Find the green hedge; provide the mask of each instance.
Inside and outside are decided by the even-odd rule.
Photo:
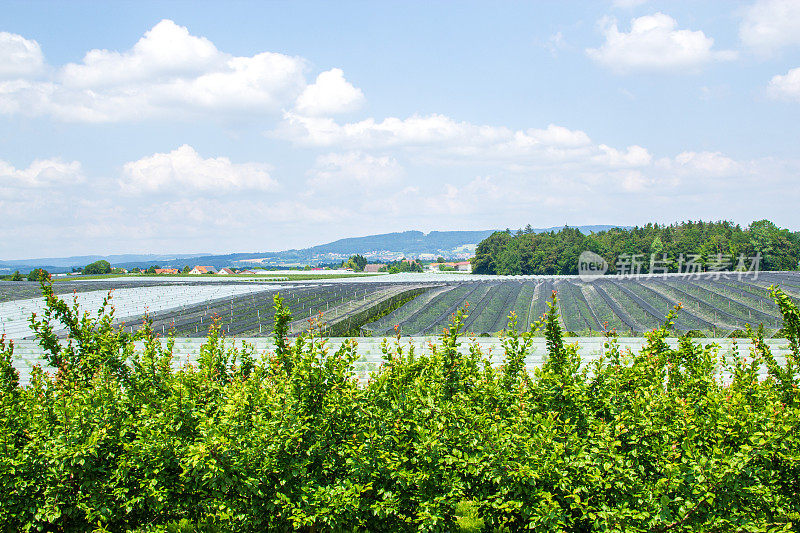
[[[11,343],[0,344],[0,531],[523,531],[796,531],[800,522],[800,464],[798,370],[800,315],[789,299],[776,288],[773,292],[784,314],[784,330],[792,351],[785,367],[779,366],[758,332],[751,332],[752,344],[747,353],[722,362],[714,345],[703,346],[684,336],[675,350],[665,344],[671,318],[648,335],[648,343],[637,353],[621,352],[613,335],[607,338],[607,357],[582,367],[576,346],[565,344],[554,304],[540,326],[547,337],[548,359],[531,375],[523,365],[532,337],[511,332],[504,338],[505,364],[494,368],[475,345],[463,356],[458,349],[464,314],[460,311],[428,356],[392,340],[384,342],[385,363],[366,384],[358,384],[352,366],[359,356],[354,342],[330,354],[316,331],[290,342],[284,335],[290,316],[276,297],[276,353],[257,355],[250,349],[225,348],[218,330],[212,330],[196,364],[171,369],[172,346],[147,327],[132,336],[113,327],[113,310],[93,318],[59,300],[43,281],[47,311],[31,321],[56,375],[34,370],[29,386],[19,386]],[[67,326],[72,344],[61,348],[50,325],[59,322]],[[726,365],[733,377],[722,382],[719,365]],[[134,339],[145,340],[144,350],[133,349]],[[766,380],[757,375],[762,365],[769,371]]]

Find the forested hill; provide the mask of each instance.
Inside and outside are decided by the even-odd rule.
[[[408,231],[340,239],[326,244],[316,246],[299,251],[309,255],[327,253],[343,253],[348,254],[363,253],[378,250],[399,251],[411,254],[426,253],[455,249],[466,244],[475,244],[493,234],[496,230],[483,230],[481,231],[432,231],[426,234],[420,231]],[[615,227],[608,225],[599,225],[595,226],[581,226],[574,228],[587,234],[594,231],[607,230]],[[538,233],[552,231],[558,228],[532,228],[528,225],[527,232]]]
[[[493,231],[488,229],[481,231],[432,231],[427,234],[420,231],[408,231],[340,239],[329,243],[308,248],[304,250],[307,254],[334,253],[342,253],[346,254],[361,253],[377,250],[402,251],[408,253],[428,253],[439,250],[450,250],[466,244],[474,244],[489,236]]]
[[[759,220],[745,227],[727,221],[713,222],[691,221],[668,225],[648,224],[644,226],[625,229],[617,228],[586,235],[575,229],[565,228],[557,232],[536,233],[524,230],[496,232],[479,243],[473,263],[473,273],[514,275],[525,274],[578,274],[579,255],[586,250],[599,254],[609,263],[609,273],[624,271],[623,262],[629,261],[633,254],[640,254],[641,272],[649,271],[651,257],[654,253],[659,268],[668,268],[670,272],[677,272],[681,263],[693,258],[705,270],[729,260],[733,271],[740,256],[748,257],[747,266],[753,261],[748,259],[761,253],[760,270],[797,270],[800,259],[800,233],[780,228],[768,220]]]

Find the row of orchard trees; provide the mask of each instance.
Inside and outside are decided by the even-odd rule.
[[[228,347],[213,328],[196,364],[173,368],[171,342],[160,339],[146,326],[133,336],[112,327],[112,311],[93,318],[58,299],[45,283],[46,313],[30,320],[56,375],[34,370],[29,386],[19,386],[11,344],[0,344],[0,527],[5,531],[419,531],[791,531],[800,525],[800,397],[798,391],[800,315],[789,299],[776,289],[791,353],[785,366],[779,366],[758,332],[753,332],[750,352],[725,362],[733,377],[721,382],[717,350],[682,337],[676,349],[665,343],[671,319],[650,334],[640,353],[624,353],[610,335],[605,358],[583,367],[575,345],[565,345],[554,304],[539,325],[547,337],[548,362],[531,374],[524,367],[532,337],[511,332],[503,339],[503,365],[495,368],[475,344],[462,354],[460,332],[465,316],[461,310],[425,356],[393,340],[384,342],[384,364],[365,385],[358,382],[352,366],[359,356],[354,342],[331,354],[313,331],[290,344],[286,336],[291,315],[276,297],[276,351],[265,355]],[[70,345],[59,344],[50,326],[56,321],[68,326]],[[768,379],[758,377],[762,365],[768,370]],[[141,351],[133,346],[136,338],[145,342]]]
[[[748,269],[759,253],[759,269],[764,270],[796,270],[800,264],[800,233],[779,228],[767,219],[752,223],[745,228],[727,221],[715,222],[690,221],[669,225],[648,224],[642,227],[623,229],[619,228],[585,235],[575,228],[565,228],[557,232],[534,233],[531,229],[524,230],[496,232],[478,244],[473,262],[473,273],[515,275],[523,274],[560,275],[577,274],[580,253],[587,250],[598,254],[608,261],[611,273],[620,268],[619,259],[636,255],[642,259],[641,272],[649,271],[651,257],[658,259],[658,266],[676,273],[681,267],[681,256],[686,260],[693,258],[703,269],[724,258],[732,271],[740,258],[746,258],[745,265]]]

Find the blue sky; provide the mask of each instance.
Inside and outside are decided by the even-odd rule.
[[[343,237],[409,229],[442,230],[615,223],[628,225],[696,219],[728,219],[743,224],[762,218],[799,230],[800,0],[752,0],[740,2],[619,2],[153,2],[6,2],[0,22],[0,212],[2,219],[1,259],[95,253],[256,251],[303,247]]]

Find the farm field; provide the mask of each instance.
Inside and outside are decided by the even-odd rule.
[[[592,336],[610,328],[625,336],[637,336],[657,326],[677,303],[683,304],[674,321],[677,332],[692,331],[703,337],[726,337],[749,326],[763,325],[769,336],[782,327],[778,309],[770,297],[768,287],[775,283],[794,299],[800,299],[800,272],[763,272],[756,279],[719,275],[676,275],[630,278],[607,276],[587,283],[576,276],[482,276],[392,275],[353,279],[270,282],[238,279],[209,281],[203,279],[174,282],[145,279],[119,279],[61,282],[53,285],[61,296],[75,292],[83,309],[95,312],[110,289],[114,289],[112,302],[118,324],[135,330],[147,314],[158,333],[191,338],[205,337],[211,323],[216,320],[226,335],[242,337],[268,337],[272,332],[274,315],[273,298],[279,293],[292,313],[291,333],[295,335],[313,326],[322,328],[329,336],[393,336],[396,326],[402,335],[422,336],[440,333],[458,308],[468,305],[469,313],[464,330],[475,336],[493,336],[508,327],[508,316],[514,312],[518,330],[528,330],[545,311],[553,290],[557,292],[562,325],[572,335]],[[32,312],[41,312],[43,304],[34,283],[0,282],[0,332],[15,340],[29,337],[28,318]]]
[[[743,330],[749,323],[753,328],[763,324],[767,331],[774,332],[782,326],[777,306],[769,299],[768,288],[771,284],[780,285],[792,298],[800,298],[800,276],[796,273],[771,273],[755,280],[706,276],[690,278],[675,276],[631,279],[609,276],[590,282],[581,281],[578,277],[548,277],[507,280],[452,283],[429,291],[425,296],[362,328],[363,332],[378,335],[392,334],[396,324],[403,335],[424,335],[440,331],[456,309],[468,303],[470,316],[465,323],[466,331],[476,335],[493,335],[507,327],[509,313],[515,312],[518,330],[527,330],[547,310],[547,303],[553,291],[557,292],[562,324],[566,330],[575,335],[590,335],[612,328],[622,335],[636,336],[657,326],[674,306],[681,302],[682,306],[675,319],[675,329],[680,332],[693,331],[704,337],[724,336]]]

